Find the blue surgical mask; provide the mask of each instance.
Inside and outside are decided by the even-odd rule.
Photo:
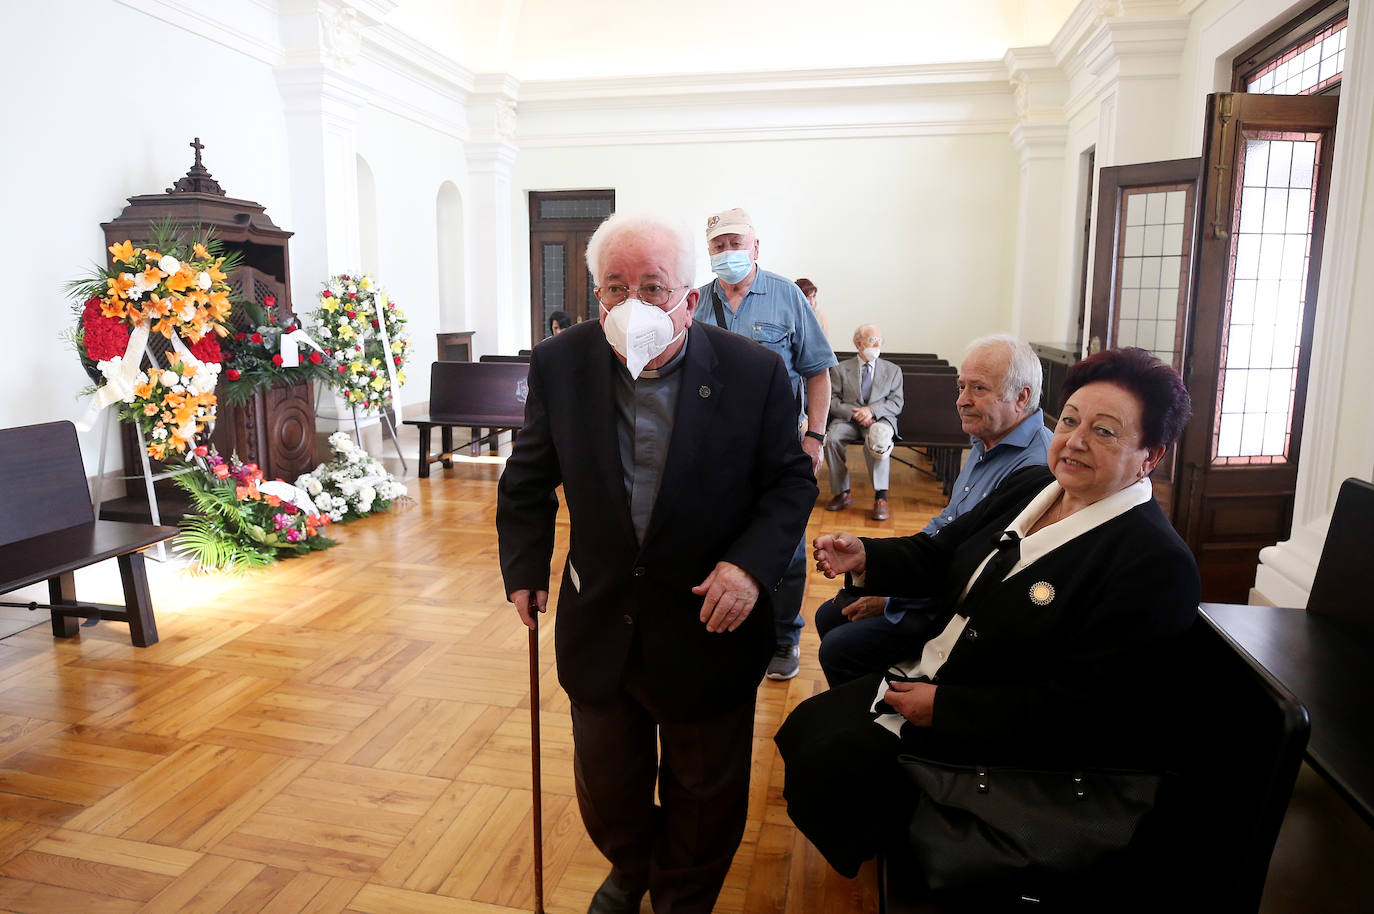
[[[744,279],[752,269],[753,264],[748,251],[742,250],[728,250],[711,256],[711,270],[723,281],[729,283],[737,283]]]

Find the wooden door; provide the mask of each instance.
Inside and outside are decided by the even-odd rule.
[[[1179,447],[1181,464],[1173,520],[1199,560],[1205,601],[1244,602],[1254,578],[1259,550],[1289,536],[1298,464],[1338,97],[1279,96],[1224,93],[1209,97],[1202,160],[1204,164],[1185,373],[1195,411]]]
[[[598,226],[614,210],[614,190],[585,191],[531,192],[529,196],[531,257],[531,346],[549,334],[549,317],[556,311],[566,312],[575,322],[597,318],[593,279],[587,269],[585,259],[587,242]]]
[[[1190,322],[1189,297],[1196,232],[1196,219],[1201,159],[1193,158],[1101,168],[1100,172],[1093,285],[1089,324],[1089,353],[1112,347],[1138,346],[1147,350],[1184,372],[1184,343]],[[1179,464],[1176,450],[1171,448],[1151,476],[1156,498],[1167,513],[1171,511]]]

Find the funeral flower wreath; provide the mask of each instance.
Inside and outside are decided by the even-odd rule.
[[[400,308],[385,295],[369,274],[356,275],[340,274],[329,279],[320,294],[319,307],[312,313],[314,337],[324,350],[327,364],[331,365],[332,384],[341,397],[364,414],[371,414],[390,406],[397,388],[405,383],[405,367],[410,346],[404,330],[406,320]]]
[[[78,323],[69,336],[95,386],[83,425],[87,425],[100,410],[118,403],[121,416],[139,426],[149,457],[186,460],[198,437],[208,433],[217,415],[215,389],[223,356],[219,341],[232,307],[227,275],[237,263],[237,256],[223,254],[220,244],[207,232],[194,240],[183,239],[177,226],[165,222],[152,227],[153,242],[140,248],[128,240],[109,246],[112,266],[95,268],[91,276],[69,284]],[[160,359],[150,342],[161,336],[171,345]]]

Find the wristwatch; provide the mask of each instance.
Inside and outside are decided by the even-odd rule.
[[[803,434],[807,437],[812,438],[822,443],[826,442],[824,434],[808,430]]]

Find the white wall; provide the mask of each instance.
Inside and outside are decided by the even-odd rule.
[[[818,305],[827,313],[832,345],[848,349],[853,328],[866,321],[881,324],[889,350],[934,351],[955,359],[971,337],[1009,328],[1018,164],[1005,133],[887,138],[736,142],[523,149],[513,175],[513,245],[520,346],[527,345],[529,294],[527,191],[614,187],[619,211],[654,210],[682,218],[702,233],[696,282],[711,279],[704,241],[704,221],[710,213],[736,205],[746,208],[757,223],[761,266],[790,278],[809,277],[819,286]]]
[[[6,16],[6,52],[0,59],[6,139],[0,146],[0,168],[6,212],[0,239],[12,263],[0,305],[9,345],[0,363],[0,427],[78,418],[85,407],[76,394],[90,383],[61,333],[75,323],[63,286],[106,258],[100,223],[118,217],[129,195],[162,193],[192,165],[193,151],[186,145],[197,135],[205,145],[204,164],[231,196],[257,200],[280,227],[293,229],[277,89],[269,65],[217,43],[197,39],[182,30],[117,3],[86,0],[52,0]],[[87,466],[94,472],[99,450],[94,431],[81,437]]]

